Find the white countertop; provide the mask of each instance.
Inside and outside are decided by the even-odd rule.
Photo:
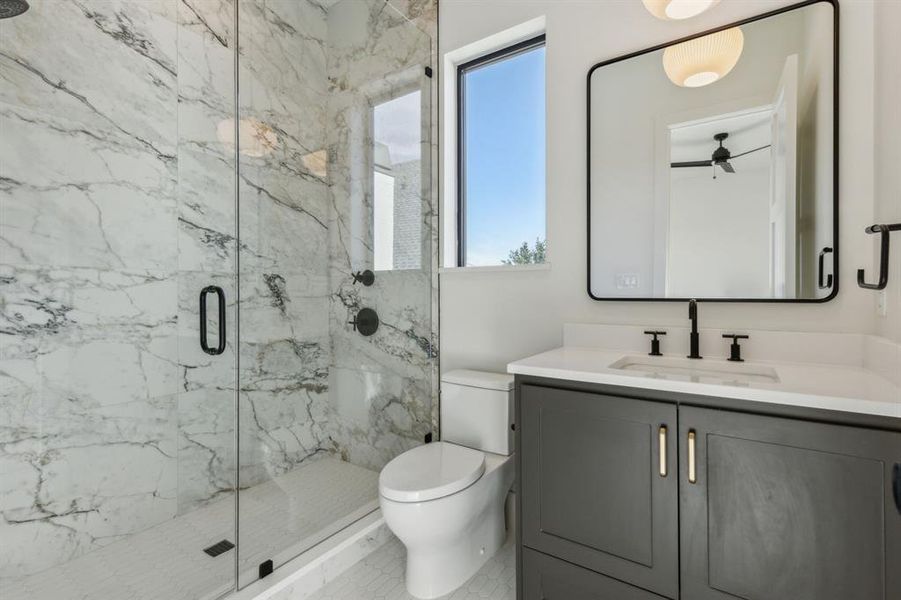
[[[731,384],[690,381],[687,377],[663,378],[638,371],[631,371],[609,368],[610,365],[626,356],[641,356],[643,360],[654,359],[635,352],[576,347],[563,347],[509,363],[508,373],[574,381],[585,382],[736,399],[784,405],[848,412],[878,416],[901,418],[901,388],[880,375],[861,367],[825,364],[755,361],[742,365],[768,367],[777,373],[780,382],[753,381]],[[704,358],[705,363],[731,364],[721,358]]]

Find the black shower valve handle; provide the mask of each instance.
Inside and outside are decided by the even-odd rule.
[[[362,271],[358,271],[351,274],[353,279],[353,285],[359,282],[367,287],[373,285],[375,279],[375,275],[372,270],[367,269]]]
[[[352,324],[353,330],[366,337],[373,335],[379,329],[380,321],[378,315],[375,310],[368,308],[361,308],[348,324]]]

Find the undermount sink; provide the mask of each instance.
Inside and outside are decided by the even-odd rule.
[[[643,356],[625,356],[608,366],[612,369],[645,373],[649,377],[707,383],[734,385],[746,385],[752,383],[779,383],[780,379],[774,369],[765,366],[714,359],[693,359],[659,356],[661,357]]]

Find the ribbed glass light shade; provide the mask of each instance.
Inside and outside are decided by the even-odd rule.
[[[663,59],[664,70],[671,81],[680,87],[700,87],[717,81],[725,76],[735,67],[742,53],[744,40],[743,34],[740,28],[736,27],[668,47],[664,50]]]
[[[677,20],[686,19],[702,13],[717,4],[721,0],[642,0],[648,11],[656,17],[663,20]]]

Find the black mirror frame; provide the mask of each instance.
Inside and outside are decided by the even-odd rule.
[[[832,7],[834,16],[833,25],[833,238],[832,242],[833,258],[833,285],[829,295],[821,298],[772,299],[768,298],[695,298],[699,302],[789,303],[824,303],[833,300],[839,293],[839,114],[839,58],[840,54],[839,35],[839,0],[806,0],[798,3],[725,25],[597,63],[589,69],[586,80],[587,84],[586,160],[587,208],[586,237],[587,257],[587,293],[592,300],[599,301],[634,302],[688,302],[691,298],[611,297],[598,297],[593,294],[591,286],[591,77],[595,70],[605,66],[664,49],[670,46],[725,30],[772,17],[788,12],[816,4],[825,3]]]

